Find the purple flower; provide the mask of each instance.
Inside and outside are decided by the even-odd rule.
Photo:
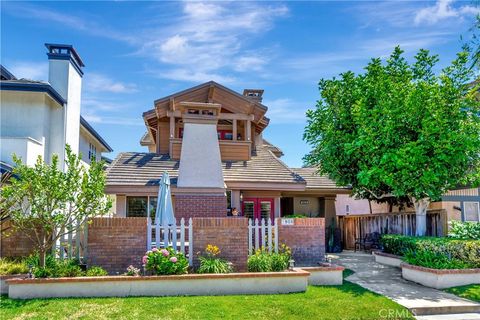
[[[169,254],[168,250],[164,249],[163,249],[159,251],[162,253],[161,254],[166,257],[170,255]]]
[[[153,249],[152,247],[152,252],[157,252],[158,250],[155,246]]]
[[[177,257],[172,257],[169,259],[172,263],[176,263],[177,261]]]
[[[143,264],[146,264],[147,262],[148,257],[147,256],[143,256],[142,261]]]

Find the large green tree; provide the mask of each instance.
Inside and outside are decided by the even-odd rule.
[[[105,179],[105,174],[103,169],[104,163],[93,161],[89,167],[82,163],[79,156],[73,153],[71,149],[67,144],[66,151],[66,167],[63,171],[59,165],[58,156],[54,153],[51,163],[47,164],[39,157],[34,167],[26,166],[17,156],[13,156],[15,165],[10,183],[3,186],[0,190],[0,197],[4,200],[0,202],[0,209],[9,216],[13,223],[14,228],[21,231],[31,239],[39,253],[41,266],[45,266],[45,255],[62,236],[72,232],[78,232],[87,222],[89,218],[106,214],[111,206],[111,201],[104,195]]]
[[[399,202],[410,202],[414,204],[417,216],[417,235],[424,235],[426,230],[426,210],[431,201],[439,200],[446,191],[460,185],[478,184],[480,180],[480,106],[474,95],[475,89],[470,84],[474,74],[466,52],[459,53],[454,61],[437,75],[434,71],[439,58],[425,50],[420,50],[411,64],[406,59],[398,46],[384,64],[381,59],[372,59],[362,75],[347,71],[336,78],[328,80],[323,79],[319,82],[320,98],[315,109],[307,112],[307,124],[303,138],[312,146],[312,150],[305,158],[307,164],[317,166],[322,174],[326,174],[340,185],[351,186],[355,196],[371,200],[382,201],[392,197]]]

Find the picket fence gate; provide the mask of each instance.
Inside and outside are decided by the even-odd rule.
[[[192,218],[190,218],[186,226],[184,218],[181,218],[179,225],[175,224],[166,225],[162,225],[158,219],[153,225],[152,220],[149,216],[147,219],[147,252],[153,248],[164,248],[171,247],[175,250],[177,250],[187,256],[189,261],[189,265],[193,266],[193,227]],[[188,255],[186,252],[186,246],[188,249]]]
[[[253,255],[255,251],[259,249],[268,250],[269,254],[275,251],[275,253],[278,253],[278,226],[275,224],[273,224],[271,219],[267,219],[267,223],[264,218],[260,221],[256,218],[252,223],[252,219],[249,219],[248,224],[248,249],[249,255]]]
[[[58,229],[56,234],[62,233],[62,235],[55,243],[52,247],[52,254],[61,260],[66,259],[72,259],[74,258],[83,263],[86,261],[87,255],[88,226],[88,222],[86,220],[82,222],[71,222],[74,226],[72,231],[67,233],[66,234],[65,229]]]

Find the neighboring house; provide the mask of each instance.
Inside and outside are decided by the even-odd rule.
[[[1,118],[0,129],[1,162],[7,166],[13,164],[12,157],[13,152],[28,165],[34,165],[39,155],[49,163],[54,153],[59,155],[59,166],[64,169],[65,161],[65,147],[68,143],[74,152],[81,152],[83,161],[88,165],[93,158],[101,159],[104,152],[111,152],[112,148],[104,140],[80,114],[81,104],[81,93],[83,70],[84,64],[75,49],[69,45],[45,44],[48,50],[49,68],[49,78],[48,82],[25,79],[18,79],[2,65],[1,70],[0,90],[1,96],[0,114]]]
[[[241,94],[212,81],[154,101],[154,109],[145,112],[143,116],[147,131],[140,140],[140,145],[148,147],[148,153],[129,152],[119,154],[108,168],[106,193],[116,195],[116,215],[120,217],[144,216],[155,211],[158,188],[158,180],[165,170],[170,174],[176,217],[213,216],[225,216],[234,207],[245,216],[253,218],[271,218],[300,213],[310,216],[325,216],[329,222],[335,215],[335,198],[337,194],[349,194],[349,189],[335,186],[332,181],[324,177],[315,177],[313,169],[292,169],[280,160],[283,151],[263,139],[262,134],[270,122],[266,116],[267,107],[262,104],[263,90],[246,90]]]

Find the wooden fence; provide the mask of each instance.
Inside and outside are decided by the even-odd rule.
[[[86,220],[82,222],[72,222],[73,225],[75,225],[74,230],[66,233],[65,230],[57,230],[57,235],[62,232],[62,235],[60,236],[52,247],[52,251],[53,255],[62,260],[66,258],[70,259],[74,258],[81,262],[85,262],[87,257],[87,252],[88,228],[88,224]]]
[[[381,234],[392,234],[415,235],[416,229],[416,217],[414,212],[399,212],[395,213],[389,213],[373,214],[357,215],[339,216],[337,220],[342,236],[342,245],[344,249],[354,249],[355,241],[362,238],[369,233],[377,232]],[[446,235],[448,231],[447,220],[447,215],[445,210],[429,210],[427,213],[427,236],[442,236]]]
[[[271,253],[273,250],[278,253],[278,228],[276,224],[272,224],[272,220],[268,218],[266,223],[264,218],[259,221],[256,218],[252,223],[252,219],[249,219],[248,226],[248,249],[249,255],[254,253],[255,250],[262,249],[267,250]]]
[[[188,225],[186,225],[183,217],[180,221],[180,225],[161,225],[159,220],[152,224],[151,218],[147,217],[147,250],[151,250],[153,247],[160,248],[172,247],[174,249],[179,251],[189,258],[189,266],[193,266],[193,229],[192,218],[189,219]],[[186,253],[186,248],[188,249],[188,253]]]

